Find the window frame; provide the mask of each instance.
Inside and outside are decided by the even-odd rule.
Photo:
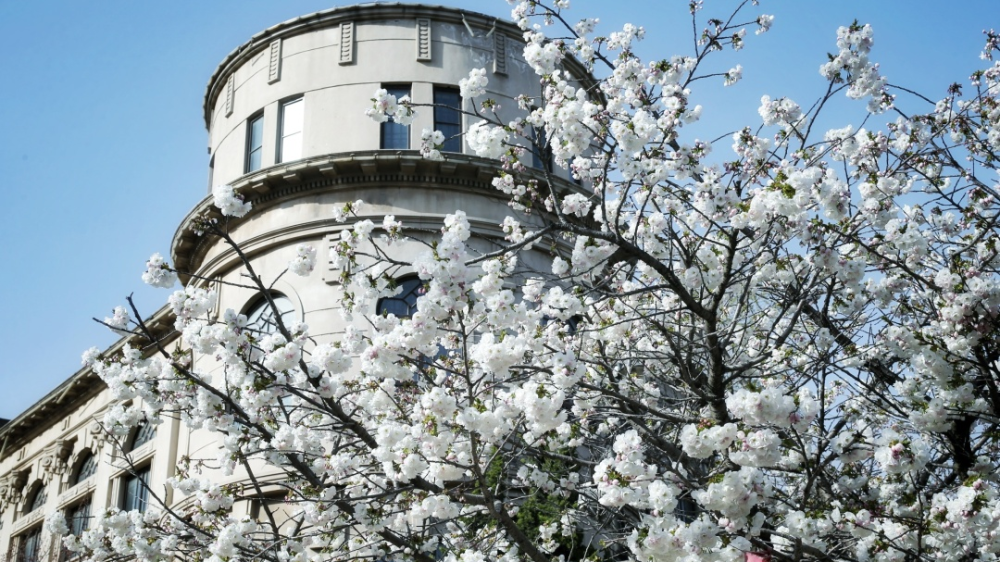
[[[263,167],[263,163],[262,159],[263,153],[264,121],[264,111],[259,111],[249,117],[246,122],[247,126],[245,145],[245,152],[244,173],[248,173],[256,171]],[[254,135],[254,124],[260,123],[259,145],[255,148],[253,147]],[[253,167],[253,155],[258,155],[257,167]]]
[[[97,455],[91,452],[87,452],[77,463],[73,475],[71,487],[78,485],[95,475],[97,471],[98,459]],[[89,474],[84,475],[84,470],[88,464],[93,467]]]
[[[39,484],[33,488],[30,496],[30,501],[25,503],[24,506],[23,515],[27,515],[43,508],[48,499],[47,485],[39,480]],[[38,503],[40,499],[42,503]]]
[[[277,332],[277,325],[274,320],[274,311],[270,308],[270,304],[264,294],[258,293],[253,299],[249,300],[243,314],[247,317],[247,323],[244,329],[250,331],[255,337],[259,337]],[[288,310],[281,312],[280,316],[286,328],[290,328],[289,322],[294,321],[297,310],[292,299],[283,293],[276,291],[269,291],[268,294],[279,310],[278,300],[287,301],[289,306]],[[266,330],[262,328],[268,324],[275,327],[271,330]],[[254,317],[260,311],[265,311],[255,321]],[[265,319],[266,313],[266,324],[261,324],[260,320]]]
[[[130,453],[150,442],[154,440],[157,434],[157,426],[147,421],[142,421],[138,427],[133,432],[130,436],[126,449],[126,453]]]
[[[395,280],[396,286],[401,288],[401,292],[393,297],[383,297],[379,299],[376,304],[376,315],[393,314],[398,318],[407,318],[411,317],[413,313],[417,311],[416,304],[417,299],[426,291],[423,281],[415,275],[406,275]],[[390,302],[405,303],[407,310],[407,314],[403,315],[398,314],[387,307]],[[405,288],[409,283],[416,283],[409,289]],[[412,302],[407,298],[413,295]]]
[[[548,143],[546,132],[544,127],[537,127],[531,126],[531,143],[532,167],[539,170],[552,173],[553,168],[552,164],[553,160],[553,153]]]
[[[66,507],[64,515],[69,529],[69,534],[78,537],[85,531],[89,529],[89,523],[93,518],[93,496],[89,494],[81,499]],[[76,522],[80,520],[86,521],[81,527],[77,528]],[[79,512],[85,508],[84,517],[78,517]]]
[[[41,538],[42,536],[43,525],[36,525],[16,535],[16,550],[13,558],[18,562],[40,562],[41,549],[43,545]],[[27,553],[28,545],[33,544],[33,550],[30,556]]]
[[[144,466],[130,470],[120,478],[120,482],[121,488],[119,496],[118,507],[125,511],[138,510],[141,514],[147,510],[149,503],[149,482],[151,474],[151,463]]]
[[[462,110],[464,102],[459,88],[451,85],[434,85],[433,89],[434,123],[434,130],[440,131],[445,137],[445,141],[441,144],[440,152],[462,153],[463,114]],[[443,99],[447,96],[455,96],[453,99],[458,101],[456,106],[449,103],[452,99]],[[454,119],[444,119],[450,116],[454,113]]]
[[[298,160],[302,158],[302,138],[304,134],[304,95],[301,94],[284,100],[279,103],[277,134],[276,163]],[[300,117],[299,128],[297,132],[286,135],[284,129],[286,122],[286,108],[296,104],[302,104]],[[299,154],[292,158],[288,158],[285,152],[285,140],[295,135],[300,135]]]
[[[379,150],[409,150],[411,147],[410,130],[410,126],[395,122],[393,116],[388,116],[388,119],[380,124],[380,129]],[[388,94],[396,95],[397,100],[405,96],[412,96],[412,84],[398,83],[400,84],[383,84],[381,87],[386,90]],[[405,146],[387,146],[387,140],[396,136],[386,134],[390,131],[397,131],[402,128],[403,137],[405,140]]]

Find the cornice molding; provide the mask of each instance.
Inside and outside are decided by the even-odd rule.
[[[231,228],[251,219],[277,203],[302,196],[345,189],[374,188],[386,186],[427,190],[454,190],[496,199],[499,205],[506,199],[505,195],[492,186],[492,180],[499,171],[498,161],[465,154],[446,153],[443,161],[426,160],[416,150],[404,151],[373,150],[324,155],[262,169],[243,176],[229,184],[253,205],[253,210],[241,219],[226,218]],[[208,195],[182,221],[172,240],[171,259],[174,267],[180,272],[194,272],[203,269],[202,261],[213,241],[196,234],[192,228],[195,220],[205,218],[224,219],[213,204],[213,198]],[[530,169],[518,174],[518,182],[533,180],[544,186],[549,184],[542,171]],[[560,178],[552,177],[551,181],[558,192],[587,192],[584,188]],[[180,273],[181,281],[186,284],[190,276]]]
[[[106,386],[90,367],[83,367],[26,410],[0,428],[0,461],[16,451],[35,435],[63,419],[78,407],[104,390]],[[143,321],[162,345],[167,345],[179,335],[173,329],[174,316],[169,306],[165,306]],[[151,343],[146,337],[136,334],[123,337],[101,352],[103,356],[115,355],[127,344],[146,350],[148,354],[156,351],[150,347]],[[77,429],[70,428],[62,432],[61,436],[70,434]]]

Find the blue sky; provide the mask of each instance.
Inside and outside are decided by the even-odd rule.
[[[0,330],[0,377],[7,390],[0,394],[0,417],[13,418],[78,369],[80,353],[91,345],[107,346],[115,336],[89,319],[106,316],[132,292],[144,313],[156,311],[169,292],[145,288],[139,279],[145,261],[155,250],[169,256],[169,242],[180,219],[206,195],[208,158],[201,110],[205,84],[220,60],[254,33],[286,19],[342,4],[307,0],[232,0],[153,2],[115,0],[0,3],[0,168],[3,172],[0,211],[0,292],[6,298]],[[745,51],[720,57],[712,67],[719,72],[742,63],[745,79],[724,91],[720,80],[700,83],[694,93],[706,112],[697,133],[709,138],[756,123],[760,95],[789,96],[807,108],[825,87],[816,69],[835,48],[835,28],[856,19],[873,24],[876,43],[873,56],[890,82],[912,87],[937,100],[953,81],[965,81],[971,71],[985,64],[978,60],[983,28],[1000,27],[1000,10],[993,0],[969,0],[951,3],[927,0],[837,1],[765,0],[749,14],[768,13],[776,15],[773,31],[760,37],[749,34]],[[647,38],[638,49],[646,58],[690,53],[692,41],[686,0],[573,0],[573,17],[600,17],[603,33],[630,21],[646,28]],[[445,0],[439,3],[507,17],[510,9],[502,0]],[[856,123],[864,106],[856,103],[838,103],[828,121],[830,127]],[[733,2],[706,0],[703,15],[726,15]],[[729,151],[728,139],[717,146],[716,151]]]

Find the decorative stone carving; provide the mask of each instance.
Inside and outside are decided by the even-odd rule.
[[[268,82],[269,84],[274,83],[280,80],[281,67],[282,39],[279,38],[271,42],[269,49],[269,59]]]
[[[422,18],[416,19],[417,39],[417,48],[416,61],[427,62],[432,61],[431,36],[431,23],[430,19]]]
[[[507,75],[507,47],[506,36],[501,33],[494,33],[493,52],[493,73],[499,75]]]
[[[227,81],[226,88],[225,111],[225,116],[229,116],[233,113],[234,91],[234,75],[230,74]]]
[[[0,479],[0,513],[9,505],[16,505],[22,501],[29,474],[29,469],[25,469],[13,470]]]
[[[355,35],[354,22],[342,22],[340,26],[341,35],[340,40],[340,57],[339,64],[344,65],[354,63],[354,47]]]
[[[59,476],[66,472],[69,457],[72,451],[72,441],[61,439],[54,442],[44,449],[40,461],[41,474],[43,482],[47,484],[55,476]]]
[[[89,425],[88,432],[90,436],[90,449],[95,454],[99,453],[107,439],[107,435],[103,427],[100,422],[95,420]]]

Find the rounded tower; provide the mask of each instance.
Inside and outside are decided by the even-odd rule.
[[[409,229],[439,230],[445,215],[462,209],[485,250],[503,235],[499,224],[511,213],[506,197],[491,185],[500,163],[469,154],[461,133],[478,119],[463,112],[474,112],[473,100],[463,99],[457,84],[474,68],[486,68],[489,81],[486,96],[498,102],[497,114],[506,121],[525,114],[515,101],[518,95],[537,96],[540,92],[539,79],[523,59],[521,31],[511,23],[481,14],[439,6],[393,3],[342,7],[296,18],[263,30],[228,55],[209,80],[203,106],[211,157],[209,186],[229,184],[254,206],[243,219],[228,221],[232,236],[254,260],[256,271],[271,279],[294,258],[296,245],[305,242],[316,248],[320,262],[308,279],[285,275],[274,286],[297,312],[292,317],[308,323],[314,336],[342,331],[338,314],[327,314],[338,300],[337,280],[327,260],[331,245],[350,224],[335,221],[334,211],[357,199],[365,203],[360,215],[380,224],[384,216],[393,215]],[[191,227],[194,220],[216,212],[210,196],[193,209],[180,226],[171,245],[175,268],[196,278],[238,282],[239,257],[223,243],[196,236]],[[378,89],[410,98],[418,107],[413,124],[377,123],[364,115]],[[250,311],[255,296],[251,290],[227,288],[220,291],[220,310]],[[418,151],[424,129],[442,131],[447,138],[441,149],[443,161],[425,160]],[[549,181],[575,188],[565,171],[553,170],[540,154],[530,154],[531,164],[540,169],[524,172],[544,182],[540,168],[550,168]],[[393,250],[410,258],[421,244],[403,242]],[[570,60],[564,64],[574,76],[588,77],[583,67]]]

